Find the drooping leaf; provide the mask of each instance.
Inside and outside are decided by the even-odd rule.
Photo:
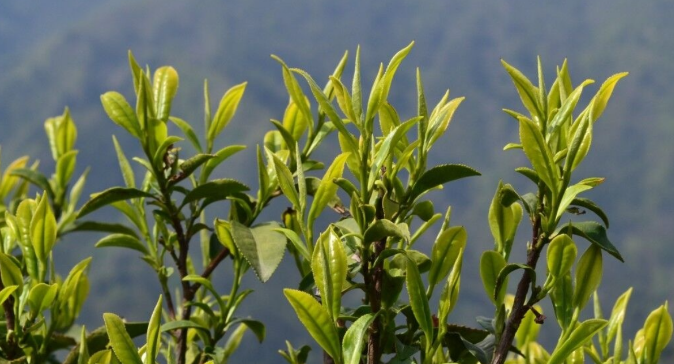
[[[105,323],[111,346],[115,354],[123,364],[143,364],[143,363],[131,338],[126,331],[124,324],[121,318],[111,313],[105,313],[103,316]]]
[[[481,174],[468,166],[457,164],[446,164],[433,167],[425,172],[414,185],[410,197],[410,201],[414,201],[418,197],[425,192],[440,185],[466,177],[477,176]]]
[[[341,363],[341,347],[337,331],[327,310],[322,306],[310,295],[304,292],[290,289],[284,289],[284,294],[295,311],[299,319],[312,337],[337,363]]]
[[[151,198],[154,196],[147,192],[133,188],[114,187],[92,196],[92,198],[82,206],[78,214],[78,219],[100,208],[115,202],[137,198]]]
[[[597,204],[590,200],[586,198],[575,198],[570,205],[579,207],[584,208],[593,212],[601,219],[607,229],[609,228],[609,221],[608,217],[605,213]]]
[[[51,186],[48,179],[41,173],[35,170],[26,168],[17,168],[9,169],[8,167],[7,173],[12,176],[20,177],[28,181],[37,187],[41,190],[45,191],[50,198],[54,199],[54,194]],[[4,176],[2,180],[4,181],[8,176]]]
[[[146,247],[137,237],[125,234],[118,234],[109,235],[99,240],[95,245],[97,248],[104,247],[115,247],[132,249],[137,251],[145,255],[149,255],[149,252]]]
[[[574,222],[564,226],[558,230],[565,231],[565,229],[570,229],[574,235],[580,236],[586,239],[594,245],[599,247],[622,262],[624,261],[621,255],[615,246],[608,240],[606,229],[601,224],[591,221],[587,221],[583,222]]]
[[[501,304],[503,300],[502,296],[505,294],[507,287],[507,278],[509,274],[519,269],[525,270],[525,274],[529,274],[531,282],[532,288],[535,287],[536,277],[536,273],[534,269],[530,266],[525,264],[517,263],[511,263],[504,266],[499,272],[494,286],[493,297],[497,304]]]
[[[93,221],[79,221],[79,220],[71,224],[70,224],[66,230],[62,230],[61,233],[63,235],[73,232],[84,231],[105,232],[110,233],[117,233],[129,235],[137,237],[137,233],[132,229],[124,225],[115,223],[109,223]]]

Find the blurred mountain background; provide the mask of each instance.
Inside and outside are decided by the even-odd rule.
[[[604,311],[609,313],[615,299],[631,285],[635,289],[628,311],[625,337],[632,337],[651,310],[666,300],[674,300],[674,157],[674,95],[670,86],[674,80],[674,3],[670,1],[574,0],[559,2],[505,1],[345,1],[335,2],[302,0],[266,1],[257,0],[147,1],[0,1],[0,140],[4,165],[25,154],[41,161],[41,171],[54,170],[42,124],[46,118],[60,114],[67,105],[78,127],[78,173],[91,166],[87,190],[90,194],[122,183],[110,135],[118,136],[129,157],[142,153],[131,138],[106,118],[98,96],[109,90],[118,90],[130,99],[133,93],[126,52],[131,49],[139,62],[154,68],[172,64],[180,74],[180,87],[172,113],[191,122],[199,132],[203,129],[203,79],[208,77],[213,105],[232,84],[249,81],[238,113],[218,143],[250,146],[220,169],[220,174],[238,178],[256,187],[254,148],[270,128],[269,118],[280,119],[288,99],[278,64],[268,56],[276,53],[291,66],[305,69],[323,83],[346,49],[351,60],[344,78],[350,80],[356,45],[361,45],[363,84],[369,86],[378,66],[414,39],[417,45],[398,71],[389,100],[405,118],[416,111],[415,67],[421,67],[429,103],[434,104],[449,87],[453,96],[466,96],[448,132],[432,155],[429,165],[444,163],[466,163],[484,173],[482,177],[455,183],[432,196],[437,208],[453,205],[453,223],[467,226],[469,237],[460,302],[450,319],[473,326],[475,315],[493,315],[479,280],[478,267],[480,252],[493,246],[487,222],[488,207],[499,178],[525,191],[526,182],[512,170],[526,163],[520,151],[502,152],[504,144],[517,140],[518,125],[500,110],[504,108],[522,109],[517,93],[499,61],[501,57],[534,79],[536,56],[541,55],[549,85],[555,77],[554,68],[568,58],[574,85],[589,77],[598,81],[585,92],[591,96],[605,78],[626,70],[631,74],[619,83],[607,110],[595,128],[593,148],[577,176],[605,176],[607,182],[587,195],[604,207],[612,221],[609,237],[627,259],[624,264],[607,256],[601,292]],[[114,312],[132,320],[147,320],[160,292],[152,271],[133,253],[113,249],[95,250],[98,235],[70,235],[55,248],[61,275],[82,258],[93,255],[92,288],[80,321],[90,328],[102,325],[102,312]],[[256,290],[243,311],[267,323],[268,339],[260,346],[250,334],[232,362],[281,363],[277,352],[288,338],[296,346],[311,343],[280,291],[300,280],[288,258],[266,285],[259,284],[251,273],[247,283]],[[542,330],[542,337],[553,338],[557,330],[554,320],[549,320]],[[224,286],[228,278],[227,265],[217,271],[214,279]],[[265,218],[275,220],[286,205],[279,201]],[[334,143],[321,149],[323,159],[335,156]],[[515,250],[523,251],[528,234],[523,230]],[[97,216],[106,220],[119,218],[107,209]],[[224,211],[213,210],[211,219]]]

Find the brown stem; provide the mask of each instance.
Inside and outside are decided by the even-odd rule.
[[[10,297],[5,300],[2,305],[4,310],[6,323],[8,331],[14,331],[15,329],[14,299],[14,297],[10,295]],[[8,359],[13,359],[17,348],[17,344],[14,339],[13,335],[9,337],[7,343],[8,347],[5,351]],[[5,288],[0,275],[0,291]]]
[[[372,267],[371,278],[367,287],[369,291],[369,300],[371,312],[376,314],[381,308],[381,302],[384,270],[382,262]],[[380,345],[381,320],[378,315],[372,324],[368,338],[368,364],[378,364],[382,355]],[[376,262],[378,258],[384,250],[386,246],[386,237],[374,243],[374,253],[371,258],[371,262]],[[376,204],[376,219],[385,219],[382,203],[383,196],[379,195]]]
[[[517,331],[521,323],[523,318],[530,307],[525,304],[526,298],[530,288],[532,277],[529,270],[526,269],[518,285],[512,309],[504,330],[499,341],[492,360],[492,364],[503,364],[505,361]],[[540,210],[534,221],[532,243],[527,256],[527,265],[534,269],[539,259],[543,244],[539,244],[542,237],[541,231],[541,221],[540,214]]]

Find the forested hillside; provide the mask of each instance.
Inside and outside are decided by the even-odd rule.
[[[98,96],[111,89],[130,95],[133,91],[126,57],[128,50],[153,68],[170,63],[180,72],[180,87],[173,112],[202,129],[202,80],[208,77],[214,104],[221,93],[236,83],[249,81],[245,97],[221,144],[246,144],[250,147],[220,170],[255,185],[255,171],[241,167],[254,163],[254,147],[270,127],[269,118],[281,118],[287,99],[279,66],[269,54],[279,54],[290,66],[303,68],[324,82],[346,49],[353,55],[357,45],[361,45],[364,80],[372,80],[379,64],[413,39],[417,45],[399,70],[390,99],[401,115],[411,115],[415,106],[415,68],[420,66],[431,104],[449,87],[453,96],[466,96],[442,145],[436,149],[433,162],[467,163],[484,174],[469,184],[463,181],[435,195],[439,205],[453,205],[455,223],[467,226],[469,239],[460,302],[453,319],[472,325],[474,315],[488,315],[477,302],[486,303],[476,267],[480,252],[492,244],[486,219],[489,203],[500,178],[517,186],[524,180],[511,170],[525,162],[519,151],[502,152],[501,147],[517,138],[517,124],[500,109],[519,108],[519,99],[500,61],[501,57],[534,77],[536,56],[540,55],[548,71],[568,58],[575,85],[592,76],[599,83],[612,74],[626,70],[631,74],[619,84],[605,114],[595,127],[594,145],[581,176],[592,170],[607,181],[591,195],[611,216],[610,238],[626,258],[626,264],[607,260],[608,270],[602,285],[605,309],[629,286],[635,286],[626,327],[630,337],[657,302],[674,299],[674,187],[674,102],[674,37],[674,3],[663,1],[638,2],[615,0],[549,2],[476,0],[472,1],[322,2],[308,0],[167,2],[156,0],[140,2],[122,0],[101,2],[75,1],[27,3],[0,2],[0,137],[3,165],[24,154],[43,160],[41,169],[52,170],[42,122],[69,107],[78,128],[78,169],[92,168],[87,190],[90,194],[121,182],[110,135],[123,133],[105,115]],[[92,271],[92,293],[83,313],[88,326],[101,325],[100,312],[113,310],[133,320],[147,319],[159,293],[147,268],[128,265],[135,255],[113,250],[94,250],[94,235],[70,235],[56,250],[67,265],[92,254],[99,269]],[[250,339],[250,349],[237,353],[255,362],[280,362],[275,351],[284,346],[282,339],[289,338],[297,345],[308,342],[281,296],[281,274],[293,274],[288,261],[265,287],[251,280],[259,307],[251,306],[246,310],[266,322],[276,321],[260,351]],[[269,299],[281,302],[275,312],[262,312]],[[124,305],[129,299],[121,287],[131,287],[135,304]],[[328,158],[337,152],[325,148],[320,153]],[[516,245],[527,242],[524,232]]]

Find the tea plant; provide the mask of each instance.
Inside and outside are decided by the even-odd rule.
[[[63,115],[48,119],[44,124],[55,165],[55,173],[49,178],[38,171],[38,160],[28,167],[28,157],[21,157],[8,166],[0,181],[0,196],[2,215],[0,222],[0,235],[2,239],[0,258],[0,301],[3,307],[0,328],[0,346],[2,357],[13,362],[29,362],[34,363],[57,362],[54,352],[76,346],[76,339],[66,335],[74,323],[87,297],[89,290],[88,270],[91,258],[86,259],[76,265],[64,279],[56,273],[52,251],[55,245],[65,234],[84,228],[75,223],[76,207],[87,176],[87,171],[70,187],[78,152],[74,147],[77,136],[77,130],[67,108]],[[33,184],[42,192],[33,198],[28,197],[29,183]]]

